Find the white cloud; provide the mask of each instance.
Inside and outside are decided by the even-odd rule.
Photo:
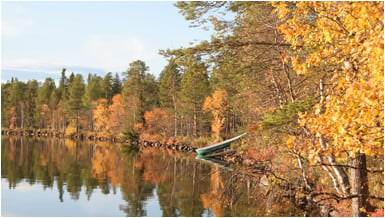
[[[70,50],[61,52],[60,54],[52,55],[22,57],[13,58],[11,57],[3,57],[2,62],[2,69],[10,70],[23,71],[53,73],[57,73],[64,67],[71,71],[80,73],[97,72],[124,72],[128,67],[129,63],[135,60],[140,59],[150,65],[160,58],[157,55],[157,51],[146,47],[144,42],[137,37],[122,35],[117,36],[113,35],[104,34],[102,35],[93,35],[80,42],[79,46],[74,50],[71,48]]]
[[[133,37],[120,36],[104,35],[95,35],[90,37],[84,42],[84,46],[81,48],[79,53],[82,54],[83,63],[87,63],[87,65],[101,68],[105,69],[109,71],[121,71],[125,70],[128,66],[129,62],[138,59],[147,59],[151,56],[146,52],[144,44],[140,39]]]

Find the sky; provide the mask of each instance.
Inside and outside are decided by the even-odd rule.
[[[103,75],[107,72],[121,72],[126,71],[130,62],[139,59],[143,60],[150,68],[151,73],[158,76],[166,63],[165,58],[158,54],[159,49],[176,48],[187,46],[192,42],[209,39],[211,33],[200,28],[189,28],[190,23],[179,13],[173,2],[2,2],[1,29],[1,67],[2,71],[1,78],[2,82],[9,80],[12,76],[24,81],[30,79],[44,80],[48,76],[58,80],[62,67],[67,68],[71,72],[86,74],[91,73]]]

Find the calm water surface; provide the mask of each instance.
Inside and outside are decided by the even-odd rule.
[[[35,140],[24,138],[13,138],[3,137],[1,147],[2,199],[1,210],[2,216],[288,216],[301,215],[302,212],[297,210],[284,198],[278,193],[260,185],[258,178],[237,174],[212,164],[194,159],[194,155],[170,154],[156,150],[148,149],[141,151],[136,151],[128,146],[103,143],[77,143],[72,141],[44,140]]]

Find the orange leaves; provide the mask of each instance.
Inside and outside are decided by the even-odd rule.
[[[165,136],[167,135],[166,132],[170,133],[172,129],[172,123],[173,123],[172,119],[172,115],[167,111],[163,109],[159,108],[154,108],[153,110],[144,112],[144,116],[145,122],[146,132],[151,135],[158,134]]]
[[[108,101],[105,99],[98,99],[96,102],[96,106],[93,111],[94,125],[97,131],[99,131],[102,133],[109,133],[118,134],[123,126],[123,117],[127,115],[125,111],[120,93],[112,98],[112,104],[108,106]]]
[[[108,147],[97,146],[95,150],[95,152],[92,158],[92,175],[96,178],[102,180],[109,179],[109,181],[111,181],[112,186],[115,187],[121,182],[121,178],[119,170],[120,170],[120,157],[117,152],[117,150],[113,149],[112,148],[107,146]]]
[[[94,125],[97,131],[104,132],[108,132],[109,130],[109,118],[108,101],[105,99],[98,99],[96,104],[97,104],[94,110],[93,111],[94,121]]]
[[[224,90],[215,90],[212,95],[207,97],[204,103],[203,109],[206,111],[215,110],[222,110],[226,107],[227,101],[227,92]]]
[[[126,117],[126,112],[124,108],[124,106],[121,95],[120,94],[113,96],[111,105],[110,105],[108,109],[109,113],[109,120],[111,128],[111,132],[115,134],[118,134],[121,130],[122,129],[124,124],[123,122],[125,115]]]
[[[159,108],[156,108],[150,111],[146,111],[144,115],[145,120],[147,125],[152,125],[157,122],[157,119],[161,119],[167,116],[167,113],[163,110]]]
[[[228,108],[228,99],[227,92],[224,90],[217,90],[213,92],[212,96],[208,96],[204,101],[203,110],[207,112],[211,112],[213,116],[213,119],[211,127],[213,133],[216,138],[219,139],[225,123],[225,114],[224,114]]]

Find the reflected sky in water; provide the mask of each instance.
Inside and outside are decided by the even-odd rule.
[[[8,181],[6,179],[2,179],[2,216],[79,216],[79,214],[82,216],[125,216],[125,213],[119,209],[120,206],[125,205],[125,201],[122,198],[119,187],[116,193],[103,194],[100,189],[95,189],[91,198],[87,199],[87,196],[85,192],[81,192],[79,199],[73,199],[68,195],[65,194],[61,203],[58,197],[58,189],[55,187],[49,188],[45,188],[40,184],[36,184],[32,185],[25,181],[20,182],[15,188],[10,189]],[[162,214],[156,194],[147,199],[144,204],[147,212],[147,216],[158,216]]]

